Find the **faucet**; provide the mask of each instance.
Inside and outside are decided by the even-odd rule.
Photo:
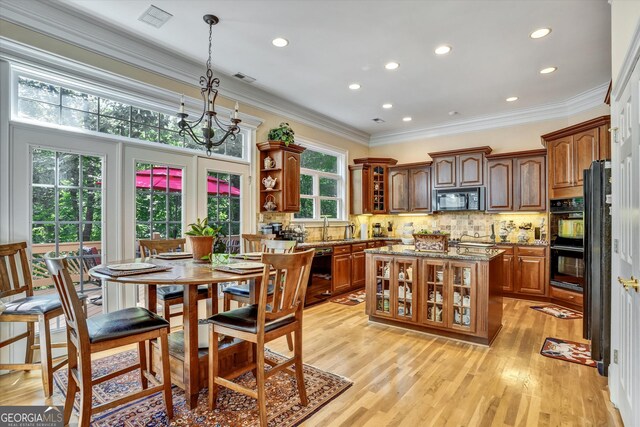
[[[322,233],[321,237],[322,241],[327,241],[328,239],[328,218],[327,214],[322,216],[323,220]]]

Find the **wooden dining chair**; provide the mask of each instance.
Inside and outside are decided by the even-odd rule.
[[[244,253],[257,252],[261,251],[261,244],[262,240],[271,240],[275,239],[276,235],[274,234],[242,234],[241,236],[243,240]]]
[[[166,285],[157,287],[157,299],[160,304],[165,319],[183,315],[182,311],[171,313],[171,307],[177,305],[183,305],[183,298],[184,286],[178,286]],[[165,239],[139,240],[141,256],[146,258],[160,253],[184,251],[186,239],[182,238],[178,239]],[[209,288],[206,284],[198,287],[198,300],[203,300],[209,298]]]
[[[209,318],[210,345],[209,350],[209,409],[215,409],[217,402],[218,386],[223,386],[257,399],[261,427],[267,426],[265,379],[281,371],[295,376],[301,404],[305,407],[308,403],[304,382],[302,354],[302,319],[305,296],[314,249],[290,254],[263,254],[262,261],[265,265],[262,277],[263,283],[267,283],[275,271],[274,283],[278,284],[274,289],[272,304],[267,303],[267,288],[262,286],[257,304],[243,307],[227,312],[218,313]],[[239,372],[232,373],[233,377],[219,377],[218,337],[220,334],[241,339],[253,343],[254,362]],[[265,344],[288,333],[294,333],[295,347],[293,357],[278,364],[264,358]],[[256,377],[256,390],[247,388],[231,381],[232,378],[249,371],[253,371]],[[265,372],[265,362],[272,367]],[[295,374],[288,368],[295,364]]]
[[[7,346],[26,338],[26,351],[24,363],[0,363],[0,370],[24,370],[41,369],[44,394],[46,398],[51,397],[53,392],[53,374],[67,362],[67,357],[52,358],[52,348],[63,348],[67,346],[65,342],[51,343],[50,324],[51,320],[64,314],[60,299],[56,293],[33,296],[32,278],[26,250],[27,242],[19,242],[0,245],[0,298],[15,297],[24,294],[24,296],[5,303],[5,309],[0,315],[0,322],[15,322],[26,323],[27,331],[0,342],[0,348]],[[35,322],[39,324],[39,344],[35,344]],[[40,363],[34,363],[33,359],[34,353],[40,350]],[[86,311],[86,297],[81,295],[82,305]]]
[[[170,421],[173,417],[173,409],[168,344],[169,321],[142,307],[133,307],[95,316],[87,319],[85,314],[80,308],[80,302],[69,273],[66,258],[55,258],[46,253],[45,261],[61,301],[67,326],[68,382],[64,410],[64,424],[68,425],[74,405],[76,393],[80,392],[79,419],[78,426],[88,427],[93,414],[160,392],[163,394],[167,417]],[[137,344],[139,359],[137,364],[96,378],[92,378],[91,354],[124,346]],[[112,379],[139,368],[142,389],[97,406],[92,406],[93,386]],[[161,355],[161,382],[149,372],[146,354],[145,342],[154,339],[159,339]]]

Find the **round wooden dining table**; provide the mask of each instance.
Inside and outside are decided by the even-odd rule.
[[[184,354],[178,354],[180,349],[172,348],[170,335],[170,357],[180,359],[183,366],[182,381],[174,381],[179,385],[183,385],[188,406],[193,410],[197,405],[198,395],[203,382],[200,377],[200,364],[198,342],[198,309],[197,305],[198,285],[209,284],[209,297],[213,296],[212,301],[212,311],[214,315],[218,310],[217,298],[219,284],[228,282],[249,281],[254,284],[250,298],[255,302],[255,295],[259,294],[259,288],[262,276],[262,271],[252,271],[240,274],[216,270],[208,263],[197,263],[190,259],[174,260],[168,260],[155,258],[138,258],[138,259],[118,261],[109,263],[109,265],[131,263],[147,263],[171,268],[169,270],[131,275],[117,276],[112,276],[105,273],[104,269],[107,265],[100,265],[91,269],[89,275],[97,279],[129,285],[146,285],[146,308],[155,313],[157,312],[157,285],[172,285],[183,286],[183,331],[184,341],[183,348]]]

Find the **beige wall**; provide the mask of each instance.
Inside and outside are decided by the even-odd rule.
[[[612,33],[611,37],[612,49],[612,75],[614,84],[631,43],[632,38],[640,20],[640,1],[636,0],[613,0],[611,4],[611,11],[612,21],[611,25]]]
[[[397,159],[399,163],[409,163],[429,160],[428,152],[433,152],[489,145],[495,153],[521,151],[542,148],[540,136],[547,133],[596,117],[609,114],[609,107],[604,103],[600,106],[569,117],[519,125],[431,138],[402,143],[371,147],[369,155],[373,157],[389,157]]]

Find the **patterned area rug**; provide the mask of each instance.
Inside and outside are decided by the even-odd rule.
[[[588,344],[547,337],[540,352],[544,356],[565,361],[584,365],[592,367],[596,367],[596,362],[591,359],[590,345]]]
[[[564,319],[579,319],[583,317],[582,313],[570,309],[555,305],[548,305],[546,306],[531,306],[530,308],[553,316],[557,318]]]
[[[338,296],[330,299],[329,301],[340,304],[347,305],[351,306],[359,304],[365,301],[366,295],[365,291],[361,290],[351,294]]]
[[[213,412],[207,409],[207,388],[200,392],[197,409],[190,411],[186,405],[184,391],[174,385],[173,390],[174,418],[170,424],[166,418],[164,402],[160,393],[135,401],[92,416],[92,426],[148,427],[165,426],[258,426],[259,422],[256,400],[246,396],[221,387],[218,396],[218,406]],[[350,380],[305,364],[304,369],[305,385],[310,403],[305,407],[300,404],[294,377],[281,372],[266,380],[267,407],[269,426],[294,426],[299,424],[347,389],[353,384]],[[98,385],[93,388],[93,406],[109,401],[128,392],[140,389],[139,372],[137,370]],[[94,378],[133,364],[137,362],[137,352],[133,350],[96,360],[92,364]],[[55,402],[63,405],[67,382],[67,368],[56,372],[54,378],[57,388],[54,394]],[[250,371],[233,381],[252,389],[255,385],[255,380]],[[283,356],[267,349],[265,357],[278,362],[284,360]],[[77,415],[80,394],[77,394],[75,411]]]

